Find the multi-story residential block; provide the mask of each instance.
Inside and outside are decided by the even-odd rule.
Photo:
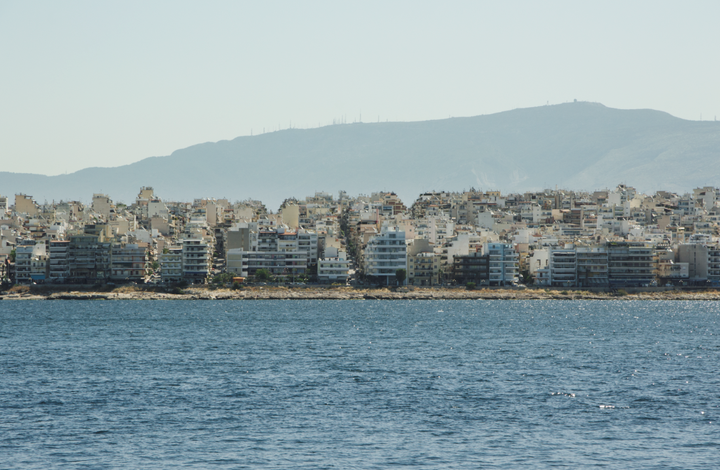
[[[700,243],[679,244],[676,251],[676,256],[679,263],[688,263],[688,279],[694,281],[706,281],[708,278],[708,271],[709,251],[707,245]]]
[[[404,269],[407,273],[407,252],[405,240],[405,232],[399,230],[395,227],[383,226],[380,233],[370,238],[364,251],[364,268],[366,276],[376,279],[382,283],[390,285],[395,276],[398,269]]]
[[[246,277],[248,275],[247,270],[247,262],[245,265],[245,269],[243,269],[243,253],[248,253],[250,252],[242,248],[232,248],[226,250],[226,272],[238,276]]]
[[[287,280],[293,280],[293,278],[306,274],[307,268],[307,254],[303,251],[262,251],[248,252],[237,249],[233,249],[227,251],[227,272],[244,277],[252,276],[256,275],[258,270],[263,269],[268,271],[268,273],[276,277],[281,277]]]
[[[465,284],[472,282],[478,285],[488,284],[490,277],[490,260],[489,255],[478,252],[473,252],[466,255],[458,255],[453,258],[453,266],[452,275],[457,284]]]
[[[69,241],[68,257],[69,281],[77,283],[84,283],[105,282],[109,279],[110,273],[110,264],[112,243],[101,241],[103,238],[96,235],[86,233],[84,234],[71,235]]]
[[[132,282],[141,283],[145,281],[148,269],[148,257],[146,249],[136,244],[129,244],[123,245],[119,244],[115,244],[112,248],[110,279],[116,282]]]
[[[92,208],[94,212],[103,216],[106,221],[109,221],[111,213],[114,215],[114,207],[108,195],[102,194],[93,194]]]
[[[315,266],[318,261],[318,236],[316,232],[299,229],[297,235],[297,241],[298,239],[297,250],[306,252],[308,261],[308,266]]]
[[[0,219],[4,219],[9,212],[10,212],[8,198],[5,196],[0,195]]]
[[[43,282],[43,283],[47,280],[48,264],[48,255],[41,255],[32,258],[31,263],[31,270],[30,277],[33,282]]]
[[[571,246],[563,249],[552,247],[549,250],[550,285],[558,287],[573,287],[577,285],[577,254],[575,248]]]
[[[348,260],[345,251],[334,249],[326,249],[325,256],[318,260],[318,272],[317,270],[318,281],[324,283],[346,283],[349,277],[350,260]]]
[[[22,283],[30,283],[36,281],[44,281],[46,272],[47,258],[46,245],[42,242],[35,242],[35,240],[21,240],[16,247],[15,270],[15,282],[19,284]]]
[[[227,231],[225,243],[225,250],[240,249],[243,251],[256,251],[258,247],[258,238],[257,223],[239,223]]]
[[[408,284],[419,286],[435,286],[441,284],[441,263],[440,261],[441,255],[433,252],[422,252],[412,255],[408,254]]]
[[[164,252],[158,256],[161,272],[161,281],[167,283],[180,282],[183,278],[183,269],[182,262],[183,260],[182,247],[168,247],[166,253],[164,249]]]
[[[655,251],[651,245],[647,245],[643,243],[627,242],[610,242],[606,245],[608,253],[608,278],[610,287],[639,286],[648,286],[654,283],[656,277],[657,261]]]
[[[441,283],[441,266],[442,250],[438,249],[437,254],[435,251],[435,245],[428,239],[419,234],[414,238],[406,241],[407,261],[407,282],[409,285],[422,286],[433,286]]]
[[[484,254],[489,255],[489,284],[499,286],[511,285],[517,282],[519,271],[519,259],[518,255],[514,250],[512,244],[500,243],[485,243],[483,250]]]
[[[708,246],[708,279],[714,283],[720,282],[720,245],[715,244]]]
[[[577,286],[582,287],[596,287],[600,288],[607,287],[609,282],[608,273],[608,255],[605,247],[576,247],[577,277]]]
[[[22,194],[15,194],[15,204],[14,209],[15,213],[19,214],[23,214],[29,216],[36,216],[39,212],[39,208],[36,202],[31,198],[33,197],[28,195]]]
[[[70,241],[66,240],[49,240],[49,258],[48,262],[49,266],[48,273],[48,281],[52,283],[65,283],[69,276],[69,249]]]
[[[212,267],[212,248],[204,239],[198,238],[187,238],[182,241],[182,257],[183,279],[191,283],[198,283],[202,284],[206,283],[211,273]]]

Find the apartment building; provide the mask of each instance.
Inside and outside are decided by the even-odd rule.
[[[212,248],[203,238],[187,238],[182,241],[182,259],[183,279],[191,283],[197,283],[202,284],[206,283],[211,273],[212,267]]]
[[[15,264],[15,282],[19,284],[23,283],[25,284],[38,281],[44,281],[46,276],[47,255],[45,242],[37,242],[34,240],[24,240],[19,242],[15,249],[16,253]]]
[[[519,256],[514,250],[512,244],[506,243],[486,243],[483,248],[483,253],[489,256],[489,284],[497,286],[507,286],[517,282],[519,273]]]
[[[452,275],[456,283],[462,285],[472,282],[478,285],[488,285],[490,277],[490,260],[489,255],[478,252],[473,252],[466,255],[458,255],[453,258]]]
[[[116,282],[129,282],[144,283],[148,270],[148,258],[146,249],[136,244],[129,244],[123,245],[119,244],[115,244],[112,248],[110,279]]]
[[[180,282],[183,278],[183,267],[182,263],[183,259],[182,247],[168,247],[166,253],[164,249],[164,252],[158,256],[161,269],[161,281],[167,283]]]
[[[69,276],[69,248],[70,242],[67,240],[49,240],[49,258],[48,262],[49,266],[48,273],[48,281],[52,283],[65,283]]]
[[[271,275],[291,280],[295,277],[306,274],[307,268],[307,254],[303,251],[263,251],[247,252],[240,249],[233,249],[227,251],[227,271],[232,274],[244,277],[253,276],[261,269],[267,270]]]
[[[580,287],[596,287],[600,288],[607,287],[609,282],[608,271],[608,256],[606,247],[576,247],[577,278],[577,285]]]
[[[577,285],[577,254],[574,246],[568,246],[564,248],[549,247],[549,261],[548,265],[550,273],[550,285],[558,287],[573,287]]]
[[[657,261],[654,248],[650,245],[634,242],[610,242],[606,244],[608,255],[608,279],[610,287],[638,286],[649,286],[655,281]]]
[[[105,282],[109,279],[110,273],[110,264],[112,243],[104,241],[99,241],[103,238],[93,234],[85,233],[70,236],[69,248],[67,254],[69,275],[67,280],[77,283],[84,283]]]
[[[708,245],[708,280],[715,282],[720,282],[720,245],[714,244],[716,245]]]
[[[347,259],[346,252],[333,247],[330,247],[325,250],[324,257],[318,260],[318,272],[317,270],[318,281],[322,283],[346,283],[349,277],[349,273],[350,261]]]
[[[370,238],[364,251],[364,267],[366,276],[376,279],[383,284],[390,285],[394,278],[398,269],[403,269],[407,271],[407,252],[405,240],[405,232],[400,230],[396,227],[391,227],[386,225],[382,227],[380,233]]]

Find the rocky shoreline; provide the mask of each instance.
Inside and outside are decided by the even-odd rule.
[[[627,292],[623,290],[615,292],[594,292],[579,290],[518,289],[487,289],[467,290],[459,288],[418,288],[376,289],[345,287],[312,287],[298,288],[276,287],[246,287],[238,290],[207,287],[194,287],[168,292],[138,288],[120,287],[107,292],[101,292],[89,290],[12,289],[5,292],[0,292],[0,300],[720,300],[720,290],[678,290]]]

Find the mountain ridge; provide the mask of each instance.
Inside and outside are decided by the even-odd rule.
[[[201,197],[227,197],[233,200],[258,198],[274,209],[285,197],[304,197],[316,191],[346,191],[353,194],[392,189],[409,203],[426,190],[498,189],[504,192],[536,190],[556,185],[570,189],[599,189],[625,182],[643,191],[688,191],[697,186],[714,185],[720,176],[720,123],[688,121],[655,110],[617,110],[597,103],[577,102],[558,105],[516,109],[495,114],[414,122],[340,124],[311,129],[290,129],[195,145],[119,167],[93,167],[58,176],[0,172],[0,194],[11,195],[20,191],[32,195],[38,200],[89,200],[93,193],[105,193],[117,201],[131,202],[141,186],[154,186],[156,194],[166,200],[190,200]]]

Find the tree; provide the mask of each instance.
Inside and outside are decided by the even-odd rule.
[[[14,248],[10,253],[10,261],[14,263],[16,259],[16,251]]]
[[[406,270],[404,269],[397,269],[395,273],[396,280],[399,285],[403,285],[404,282],[406,278]]]
[[[232,281],[233,275],[230,273],[222,273],[213,277],[212,281],[210,281],[214,284],[224,284],[228,283]]]
[[[271,276],[269,271],[266,269],[258,269],[255,274],[255,278],[259,281],[265,282],[269,280]]]

